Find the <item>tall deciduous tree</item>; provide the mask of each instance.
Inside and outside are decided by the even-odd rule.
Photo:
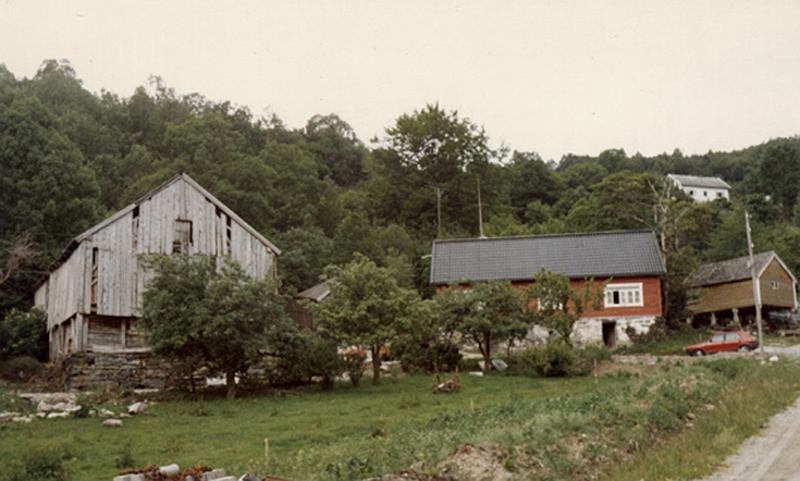
[[[220,267],[215,258],[202,255],[190,256],[156,256],[145,258],[146,265],[153,270],[154,276],[148,283],[144,296],[142,321],[147,333],[148,342],[155,352],[179,363],[188,360],[198,362],[225,374],[228,399],[236,396],[236,375],[245,371],[251,363],[266,355],[280,355],[280,345],[294,332],[295,327],[284,312],[285,300],[278,292],[271,278],[251,279],[236,262],[228,257]]]
[[[523,337],[527,333],[528,323],[525,314],[524,295],[508,281],[495,281],[477,282],[470,288],[462,299],[467,305],[464,316],[457,328],[462,335],[477,344],[484,359],[484,370],[492,370],[491,360],[493,344],[506,341],[510,339]]]
[[[412,310],[420,298],[416,292],[399,286],[390,269],[380,267],[373,261],[361,255],[357,255],[353,261],[343,266],[333,266],[326,271],[330,279],[331,292],[326,302],[313,306],[319,326],[337,340],[340,345],[363,346],[368,348],[372,358],[373,384],[380,383],[381,351],[397,336],[403,320]]]

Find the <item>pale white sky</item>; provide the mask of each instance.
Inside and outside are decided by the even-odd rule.
[[[96,92],[103,88],[127,97],[152,74],[159,75],[179,93],[198,92],[214,100],[229,100],[249,107],[254,113],[275,112],[291,127],[301,127],[312,114],[335,112],[351,124],[364,142],[383,132],[397,116],[436,101],[485,126],[495,143],[504,142],[514,149],[538,151],[543,157],[557,159],[566,152],[596,154],[605,148],[620,147],[631,153],[654,154],[679,148],[689,153],[745,147],[773,137],[800,134],[800,1],[654,1],[295,1],[66,1],[0,0],[0,60],[18,77],[31,77],[44,58],[70,59],[87,88]]]

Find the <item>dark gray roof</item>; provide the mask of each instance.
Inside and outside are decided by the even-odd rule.
[[[298,297],[312,300],[318,303],[323,301],[330,293],[330,288],[327,280],[323,282],[305,290],[296,295]]]
[[[684,187],[712,188],[721,189],[729,189],[732,187],[719,177],[711,177],[697,176],[673,174],[668,174],[669,177],[679,182]]]
[[[749,256],[744,256],[738,258],[717,262],[702,265],[691,274],[687,280],[689,286],[696,287],[738,281],[752,278],[749,261]],[[774,250],[753,255],[757,273],[761,272],[773,258],[777,256]]]
[[[457,282],[501,279],[510,280],[531,280],[543,268],[549,271],[562,273],[572,278],[583,278],[617,276],[661,275],[665,273],[656,239],[652,231],[616,231],[591,233],[489,238],[485,239],[439,240],[433,242],[432,260],[430,280],[432,284],[444,284]]]

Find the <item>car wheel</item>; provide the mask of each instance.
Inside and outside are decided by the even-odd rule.
[[[696,357],[700,357],[705,356],[705,352],[702,350],[696,350],[691,354]]]
[[[741,346],[738,349],[739,352],[746,353],[750,351],[751,349],[749,346],[745,345]]]

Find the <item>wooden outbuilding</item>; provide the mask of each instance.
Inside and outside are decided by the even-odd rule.
[[[275,276],[279,249],[225,205],[186,174],[180,174],[77,237],[71,242],[35,293],[35,305],[46,311],[51,359],[55,360],[76,353],[94,352],[119,354],[146,352],[142,332],[137,326],[148,273],[141,264],[139,256],[145,254],[204,254],[221,257],[230,255],[253,277]]]
[[[772,310],[797,310],[797,278],[775,252],[770,251],[754,255],[754,261],[758,282],[754,291],[749,260],[748,256],[702,265],[687,279],[692,293],[688,307],[695,317],[707,317],[710,324],[715,325],[719,322],[728,321],[738,324],[751,322],[755,315],[755,295],[760,295],[764,319]]]

